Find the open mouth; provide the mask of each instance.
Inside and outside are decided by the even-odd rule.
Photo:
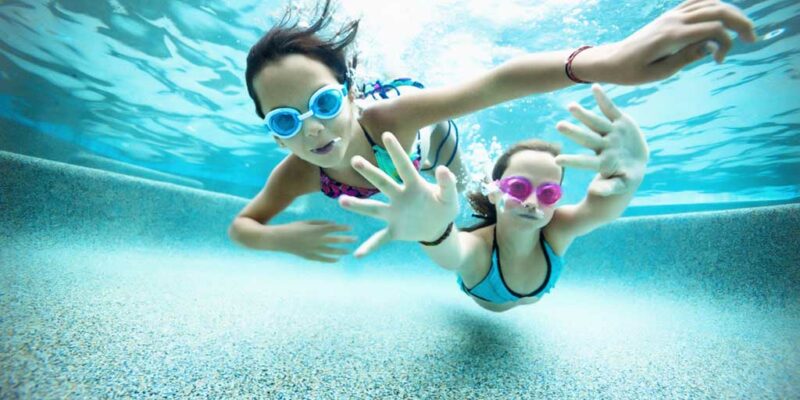
[[[316,154],[326,154],[330,152],[331,152],[335,145],[340,139],[341,138],[337,138],[333,140],[332,140],[326,144],[320,147],[311,150],[311,152],[315,153]]]

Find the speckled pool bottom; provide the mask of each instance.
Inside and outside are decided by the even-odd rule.
[[[567,266],[556,288],[539,303],[498,314],[484,311],[458,290],[454,276],[427,263],[416,247],[392,245],[360,262],[349,258],[336,265],[311,264],[291,257],[259,254],[231,246],[224,237],[225,227],[244,200],[0,152],[0,363],[0,398],[63,398],[361,398],[704,399],[800,399],[800,245],[800,205],[701,214],[623,219],[578,241],[567,255]],[[314,218],[327,217],[326,202],[297,211]],[[361,237],[376,227],[359,223]]]
[[[102,254],[61,247],[30,253],[17,246],[12,262],[3,266],[0,306],[2,313],[2,398],[236,397],[261,398],[792,398],[798,393],[800,326],[797,309],[717,308],[701,305],[695,300],[670,298],[625,287],[568,286],[536,305],[496,314],[481,310],[459,292],[450,280],[426,277],[357,279],[337,273],[289,274],[255,260],[189,256],[145,250]]]

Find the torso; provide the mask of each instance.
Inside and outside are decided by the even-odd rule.
[[[532,237],[533,247],[532,254],[528,257],[515,260],[499,252],[500,262],[498,266],[505,282],[509,289],[519,294],[527,294],[533,292],[542,286],[547,278],[548,270],[547,259],[538,237]],[[493,252],[494,230],[495,224],[471,232],[481,239],[482,246],[479,255],[475,257],[473,263],[464,267],[459,274],[467,288],[472,288],[483,280],[488,274],[495,256]],[[541,296],[523,297],[514,302],[499,304],[487,302],[473,296],[469,296],[481,306],[492,311],[503,311],[519,305],[536,303]],[[545,234],[546,227],[541,230],[539,234]]]

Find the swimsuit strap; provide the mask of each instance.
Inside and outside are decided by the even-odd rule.
[[[363,132],[371,147],[377,146],[376,142],[371,138],[371,136],[360,120],[357,121]]]
[[[520,294],[514,291],[507,285],[503,276],[500,260],[499,247],[497,244],[496,235],[496,223],[493,232],[494,237],[493,242],[493,253],[496,252],[497,266],[500,278],[503,284],[510,293],[520,298],[527,297],[534,297],[547,288],[552,274],[552,267],[550,258],[544,246],[544,238],[542,233],[540,231],[540,237],[539,242],[546,261],[547,271],[544,282],[539,288],[528,294]]]
[[[425,86],[421,83],[410,78],[398,78],[384,85],[380,80],[376,80],[375,82],[362,85],[362,96],[365,97],[369,96],[376,100],[377,96],[383,99],[388,99],[389,97],[388,93],[394,91],[399,97],[400,93],[398,87],[405,86],[411,86],[423,89]],[[367,86],[371,86],[369,90]]]
[[[371,146],[376,160],[377,167],[389,175],[398,183],[403,183],[390,156],[387,150],[376,143],[371,137],[367,130],[359,120],[358,122]],[[409,155],[409,157],[416,169],[419,170],[420,158],[419,144],[418,143],[417,150],[414,154]]]

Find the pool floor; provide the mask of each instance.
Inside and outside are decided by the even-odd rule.
[[[119,206],[91,220],[79,206],[53,200],[64,193],[42,183],[54,167],[52,181],[76,188],[89,176],[102,175],[91,199],[107,195],[98,188],[109,187],[113,193],[137,193],[131,185],[151,184],[107,177],[101,172],[7,158],[0,165],[18,182],[38,177],[36,187],[22,193],[20,184],[0,183],[7,217],[0,223],[0,398],[351,398],[523,398],[594,399],[709,398],[772,399],[800,397],[800,303],[794,259],[767,266],[781,274],[770,288],[748,287],[739,298],[735,288],[707,289],[692,282],[726,283],[724,276],[704,278],[685,274],[669,282],[669,272],[641,277],[621,269],[580,263],[580,248],[555,290],[537,304],[498,314],[483,310],[457,289],[454,276],[446,273],[404,273],[402,258],[358,271],[327,265],[312,265],[287,257],[269,257],[229,246],[181,245],[167,239],[167,225],[136,226],[137,221],[148,220],[145,203],[135,205],[139,218],[129,218]],[[714,274],[748,273],[733,258],[714,263]],[[642,257],[641,270],[665,268],[656,256]],[[109,216],[131,222],[113,231],[102,225]],[[158,192],[178,189],[156,186]],[[19,200],[32,195],[39,202]]]

